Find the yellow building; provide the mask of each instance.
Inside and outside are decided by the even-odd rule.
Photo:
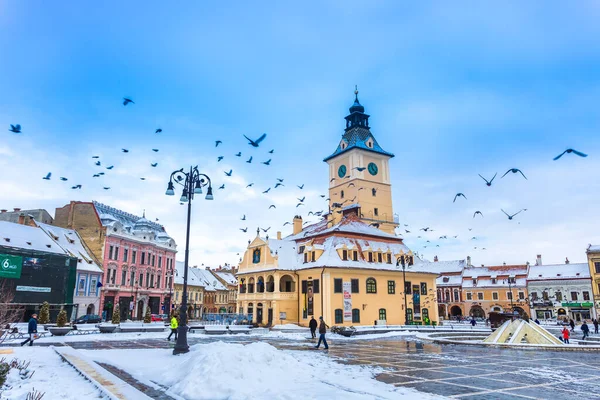
[[[265,325],[292,323],[306,326],[312,316],[322,316],[329,325],[371,325],[375,323],[402,324],[413,321],[421,323],[439,320],[436,301],[436,272],[428,272],[428,264],[415,257],[394,232],[397,222],[393,214],[389,162],[393,155],[381,148],[370,131],[368,117],[357,97],[346,119],[345,131],[335,152],[324,160],[329,166],[329,180],[330,210],[321,221],[303,228],[303,220],[299,215],[294,218],[292,235],[282,239],[279,232],[276,239],[261,238],[258,230],[256,237],[248,246],[240,263],[237,276],[239,280],[238,312],[251,315],[253,321]],[[407,266],[404,281],[402,268],[397,265],[400,257],[404,257]]]
[[[596,315],[600,315],[600,245],[589,245],[587,251],[586,250],[590,272],[591,281],[592,289],[594,297],[594,303]]]

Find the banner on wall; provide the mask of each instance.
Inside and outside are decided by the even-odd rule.
[[[313,282],[314,281],[310,280],[307,283],[307,313],[308,315],[312,315],[314,314],[313,305]]]
[[[17,279],[21,277],[22,266],[23,264],[23,259],[21,256],[17,256],[4,254],[0,254],[0,277],[7,278]]]
[[[343,282],[343,320],[346,322],[352,322],[352,301],[351,286],[351,282]]]

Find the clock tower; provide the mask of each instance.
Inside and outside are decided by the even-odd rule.
[[[339,223],[344,215],[355,214],[364,222],[372,225],[388,233],[393,233],[398,224],[393,212],[390,176],[389,161],[394,155],[382,149],[375,139],[369,128],[369,118],[358,99],[358,90],[355,90],[355,102],[349,110],[350,114],[345,117],[346,127],[339,144],[334,153],[323,160],[329,164],[329,219],[334,224]]]

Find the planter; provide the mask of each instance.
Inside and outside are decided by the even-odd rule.
[[[72,328],[70,327],[49,327],[48,329],[52,335],[53,336],[64,336],[72,330]]]
[[[49,324],[45,324],[41,325],[43,326],[45,331],[49,331],[49,328],[54,327],[56,327],[56,324],[52,324],[48,323]]]
[[[113,333],[117,327],[119,325],[113,324],[105,324],[103,325],[98,325],[98,329],[100,330],[100,333]]]

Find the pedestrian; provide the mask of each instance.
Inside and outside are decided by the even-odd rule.
[[[309,327],[311,332],[311,335],[313,339],[316,338],[317,321],[314,318],[314,316],[311,316],[311,319],[309,323]]]
[[[29,346],[32,346],[35,338],[36,338],[37,334],[37,314],[33,314],[29,321],[28,326],[28,330],[29,338],[20,344],[23,346],[29,342]]]
[[[175,315],[172,315],[170,326],[171,332],[167,339],[169,341],[171,340],[171,336],[174,335],[175,335],[175,341],[177,341],[178,335],[177,331],[178,327],[178,323],[177,319]]]
[[[589,328],[585,320],[584,319],[582,326],[581,325],[581,329],[583,333],[582,341],[583,340],[585,340],[589,335]]]
[[[328,326],[324,321],[322,316],[319,317],[320,322],[319,327],[319,338],[317,346],[314,348],[318,349],[320,347],[321,341],[324,343],[324,347],[327,351],[328,345],[325,336]]]
[[[572,319],[571,318],[569,324],[571,328],[571,332],[574,332],[575,324],[574,320]]]
[[[594,333],[597,334],[599,333],[599,323],[597,319],[594,319],[593,321],[594,329]]]
[[[563,340],[565,344],[569,344],[569,340],[570,334],[569,330],[565,327],[564,326],[562,331],[563,339]]]
[[[476,321],[474,317],[473,317],[470,322],[473,327],[476,325]]]

